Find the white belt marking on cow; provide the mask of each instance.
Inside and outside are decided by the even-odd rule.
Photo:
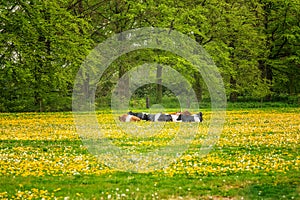
[[[194,116],[194,121],[196,122],[200,122],[200,120],[199,116]]]
[[[161,114],[162,113],[159,113],[155,115],[154,120],[156,122],[157,122]]]
[[[176,122],[178,117],[177,115],[171,115],[173,123],[174,122]]]
[[[130,121],[132,117],[132,115],[127,115],[126,120],[125,118],[125,122],[130,122]]]

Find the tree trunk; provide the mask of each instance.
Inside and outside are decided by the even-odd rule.
[[[198,73],[194,73],[194,75],[195,83],[194,88],[198,102],[201,102],[202,100],[202,91],[203,93],[202,86],[200,80],[200,74]]]
[[[295,76],[291,74],[289,76],[289,84],[288,82],[289,86],[289,94],[290,96],[294,96],[296,93],[295,84],[295,80],[294,82],[295,78],[294,79]]]
[[[156,76],[157,80],[156,95],[156,103],[161,103],[162,101],[162,67],[163,66],[159,65],[157,67],[157,72]]]
[[[121,98],[120,100],[123,106],[125,102],[124,101],[127,97],[128,99],[129,91],[129,77],[125,75],[127,71],[127,67],[123,64],[129,61],[130,63],[130,58],[129,60],[125,59],[123,62],[121,61],[118,62],[119,69],[118,69],[119,87],[119,95]],[[118,40],[121,42],[125,40],[126,39],[126,35],[124,33],[120,33],[118,37]],[[121,27],[120,27],[121,29],[123,28]]]
[[[265,62],[261,61],[259,61],[259,69],[260,69],[262,73],[261,75],[262,79],[266,79],[269,83],[272,83],[273,78],[273,74],[271,66],[266,64]],[[271,101],[271,94],[268,94],[265,98],[266,101]],[[271,89],[272,91],[272,88]]]
[[[122,104],[126,98],[130,98],[128,97],[129,93],[129,78],[128,76],[124,76],[125,72],[126,74],[126,70],[125,66],[122,66],[121,62],[119,65],[119,89],[118,93],[121,99],[120,99]]]
[[[150,100],[148,96],[146,98],[146,108],[149,109],[150,107]]]
[[[232,76],[230,79],[230,86],[233,91],[230,93],[230,101],[232,102],[236,102],[238,97],[238,93],[234,90],[236,90],[236,81]]]

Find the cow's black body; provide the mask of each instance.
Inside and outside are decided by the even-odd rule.
[[[180,114],[177,119],[177,121],[188,122],[201,122],[203,121],[202,112],[197,113],[199,114],[192,115],[188,115]]]
[[[138,117],[142,120],[150,121],[149,120],[148,114],[144,113],[135,113],[131,111],[129,111],[128,114],[131,115]]]

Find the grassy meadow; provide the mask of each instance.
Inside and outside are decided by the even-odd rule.
[[[198,151],[209,127],[210,111],[203,110],[204,120],[197,129],[198,133],[192,141],[188,150],[167,167],[152,172],[140,173],[117,171],[94,157],[83,144],[76,130],[72,113],[0,113],[0,199],[144,199],[300,199],[300,143],[300,108],[264,108],[244,109],[232,109],[227,112],[223,132],[211,151],[206,156],[201,157]],[[138,152],[148,152],[154,149],[165,146],[175,135],[178,128],[178,123],[165,123],[163,129],[158,133],[142,139],[129,136],[115,124],[111,115],[106,111],[98,111],[98,122],[107,129],[106,136],[116,145],[126,150]],[[150,122],[140,122],[139,127],[148,126]]]

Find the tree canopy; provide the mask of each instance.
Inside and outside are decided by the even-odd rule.
[[[240,98],[252,98],[268,100],[293,97],[299,97],[300,91],[300,2],[296,0],[196,0],[143,0],[139,1],[125,0],[98,1],[94,0],[3,0],[0,6],[0,94],[0,111],[47,111],[70,110],[72,91],[75,76],[81,64],[90,51],[99,43],[103,42],[111,35],[135,28],[146,27],[162,27],[178,31],[189,36],[202,46],[212,57],[222,75],[229,101],[236,101]],[[196,92],[199,100],[209,95],[201,75],[185,60],[171,53],[146,49],[133,52],[121,57],[112,64],[99,81],[97,90],[96,98],[110,98],[110,92],[117,81],[121,77],[129,70],[145,62],[155,62],[170,65],[189,80]],[[156,95],[156,100],[161,102],[161,95],[168,92],[165,88],[148,85],[136,92],[138,96]],[[158,65],[157,76],[159,81],[160,69]]]

